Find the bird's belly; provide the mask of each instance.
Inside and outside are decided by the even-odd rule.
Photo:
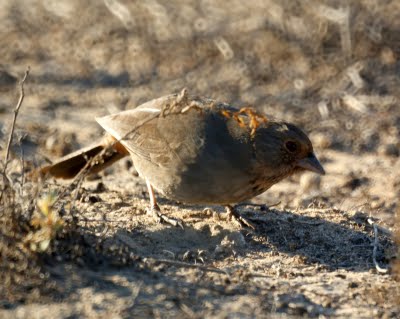
[[[245,168],[233,167],[229,161],[224,161],[214,158],[207,161],[197,161],[191,164],[185,165],[181,163],[171,167],[155,167],[149,168],[148,164],[146,165],[135,164],[135,166],[141,176],[149,181],[156,190],[167,198],[186,203],[199,204],[227,204],[240,202],[251,198],[259,193],[254,194],[254,177],[246,172]]]
[[[155,181],[154,187],[161,193],[168,198],[178,201],[194,204],[228,204],[240,202],[253,197],[252,191],[248,182],[240,178],[231,178],[234,176],[229,176],[222,180],[215,181],[215,178],[210,178],[210,180],[206,182],[203,178],[196,180],[191,178],[189,183],[184,177],[180,182],[171,185],[170,183],[169,187],[159,187]]]
[[[215,180],[215,177],[210,179],[209,181],[205,181],[203,178],[198,180],[190,179],[190,183],[183,178],[181,182],[173,185],[169,188],[161,190],[164,195],[169,198],[187,203],[198,204],[227,204],[240,202],[253,197],[250,189],[248,189],[249,185],[248,181],[245,180],[236,176],[225,176],[224,179]]]

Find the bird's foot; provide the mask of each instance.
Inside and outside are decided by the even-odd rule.
[[[169,224],[175,227],[179,226],[180,227],[183,229],[183,222],[179,219],[172,218],[165,215],[161,213],[161,211],[160,207],[156,204],[157,205],[151,206],[148,210],[147,208],[147,213],[153,216],[154,219],[159,223],[164,223]]]
[[[226,212],[228,219],[229,220],[233,220],[238,223],[241,227],[248,227],[254,230],[256,229],[254,224],[244,217],[240,215],[234,207],[230,206],[226,206]]]

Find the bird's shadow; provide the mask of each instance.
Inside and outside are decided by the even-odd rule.
[[[256,229],[252,231],[245,229],[235,231],[231,228],[221,227],[218,233],[210,231],[216,223],[229,223],[233,221],[216,221],[210,217],[208,226],[199,229],[188,224],[183,228],[166,226],[156,230],[145,229],[128,231],[119,230],[132,238],[136,236],[144,236],[146,242],[141,241],[144,247],[138,251],[140,255],[154,256],[163,252],[169,252],[166,257],[180,258],[189,250],[193,252],[207,251],[209,255],[215,257],[214,251],[224,238],[232,236],[240,232],[243,236],[245,243],[236,249],[241,254],[264,252],[276,252],[290,256],[300,256],[305,264],[311,264],[322,265],[331,270],[341,268],[354,271],[364,271],[374,268],[372,256],[374,237],[373,229],[367,222],[368,216],[357,216],[357,218],[340,210],[322,211],[315,210],[312,214],[273,209],[262,211],[250,206],[242,206],[239,211],[256,225]],[[395,244],[388,237],[380,235],[378,251],[376,257],[377,261],[384,264],[388,262],[385,258],[384,250]],[[189,210],[194,218],[201,218],[202,214],[198,207],[184,205],[185,210]],[[176,205],[178,210],[183,208],[181,204]],[[146,250],[148,246],[152,247],[150,251]],[[161,201],[170,205],[174,203]]]
[[[332,211],[323,216],[327,212],[322,212],[313,216],[309,216],[287,211],[272,210],[264,214],[259,220],[255,234],[248,239],[251,247],[262,249],[268,248],[291,256],[302,256],[304,263],[323,265],[331,270],[341,268],[354,271],[365,271],[374,267],[372,256],[374,238],[371,226],[367,224],[366,217],[364,221],[357,221],[342,211]],[[386,263],[382,248],[394,245],[389,239],[382,237],[380,241],[381,247],[376,259]]]

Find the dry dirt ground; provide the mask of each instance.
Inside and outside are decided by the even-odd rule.
[[[31,69],[25,85],[25,99],[19,112],[1,199],[0,223],[0,318],[128,318],[132,317],[181,318],[290,318],[294,317],[381,318],[400,318],[400,288],[395,279],[396,258],[395,235],[399,228],[400,158],[400,4],[398,0],[300,1],[156,1],[106,0],[102,1],[0,0],[0,131],[2,159],[5,155],[13,108],[18,98],[18,82],[29,65]],[[93,118],[133,107],[151,99],[183,89],[238,106],[252,105],[271,116],[294,122],[309,133],[328,175],[320,178],[308,173],[287,179],[238,209],[256,225],[256,230],[243,229],[225,218],[222,207],[190,206],[160,198],[163,212],[184,221],[184,229],[157,223],[145,213],[149,201],[144,182],[136,175],[131,162],[125,159],[98,175],[81,181],[31,181],[28,171],[100,138],[102,131]]]

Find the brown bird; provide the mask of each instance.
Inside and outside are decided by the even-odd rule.
[[[137,171],[146,181],[150,197],[151,211],[159,220],[179,225],[177,221],[162,214],[157,204],[153,188],[166,197],[180,202],[198,204],[220,204],[227,207],[229,215],[242,224],[252,227],[251,223],[239,215],[230,205],[244,201],[262,193],[278,182],[296,172],[307,170],[322,174],[326,173],[314,154],[312,145],[306,134],[293,124],[271,120],[249,108],[236,109],[226,104],[205,98],[189,96],[185,88],[180,94],[169,95],[145,103],[134,109],[95,119],[108,133],[100,142],[66,156],[51,165],[41,168],[41,173],[51,175],[57,178],[73,178],[84,168],[90,173],[97,172],[129,154]]]

